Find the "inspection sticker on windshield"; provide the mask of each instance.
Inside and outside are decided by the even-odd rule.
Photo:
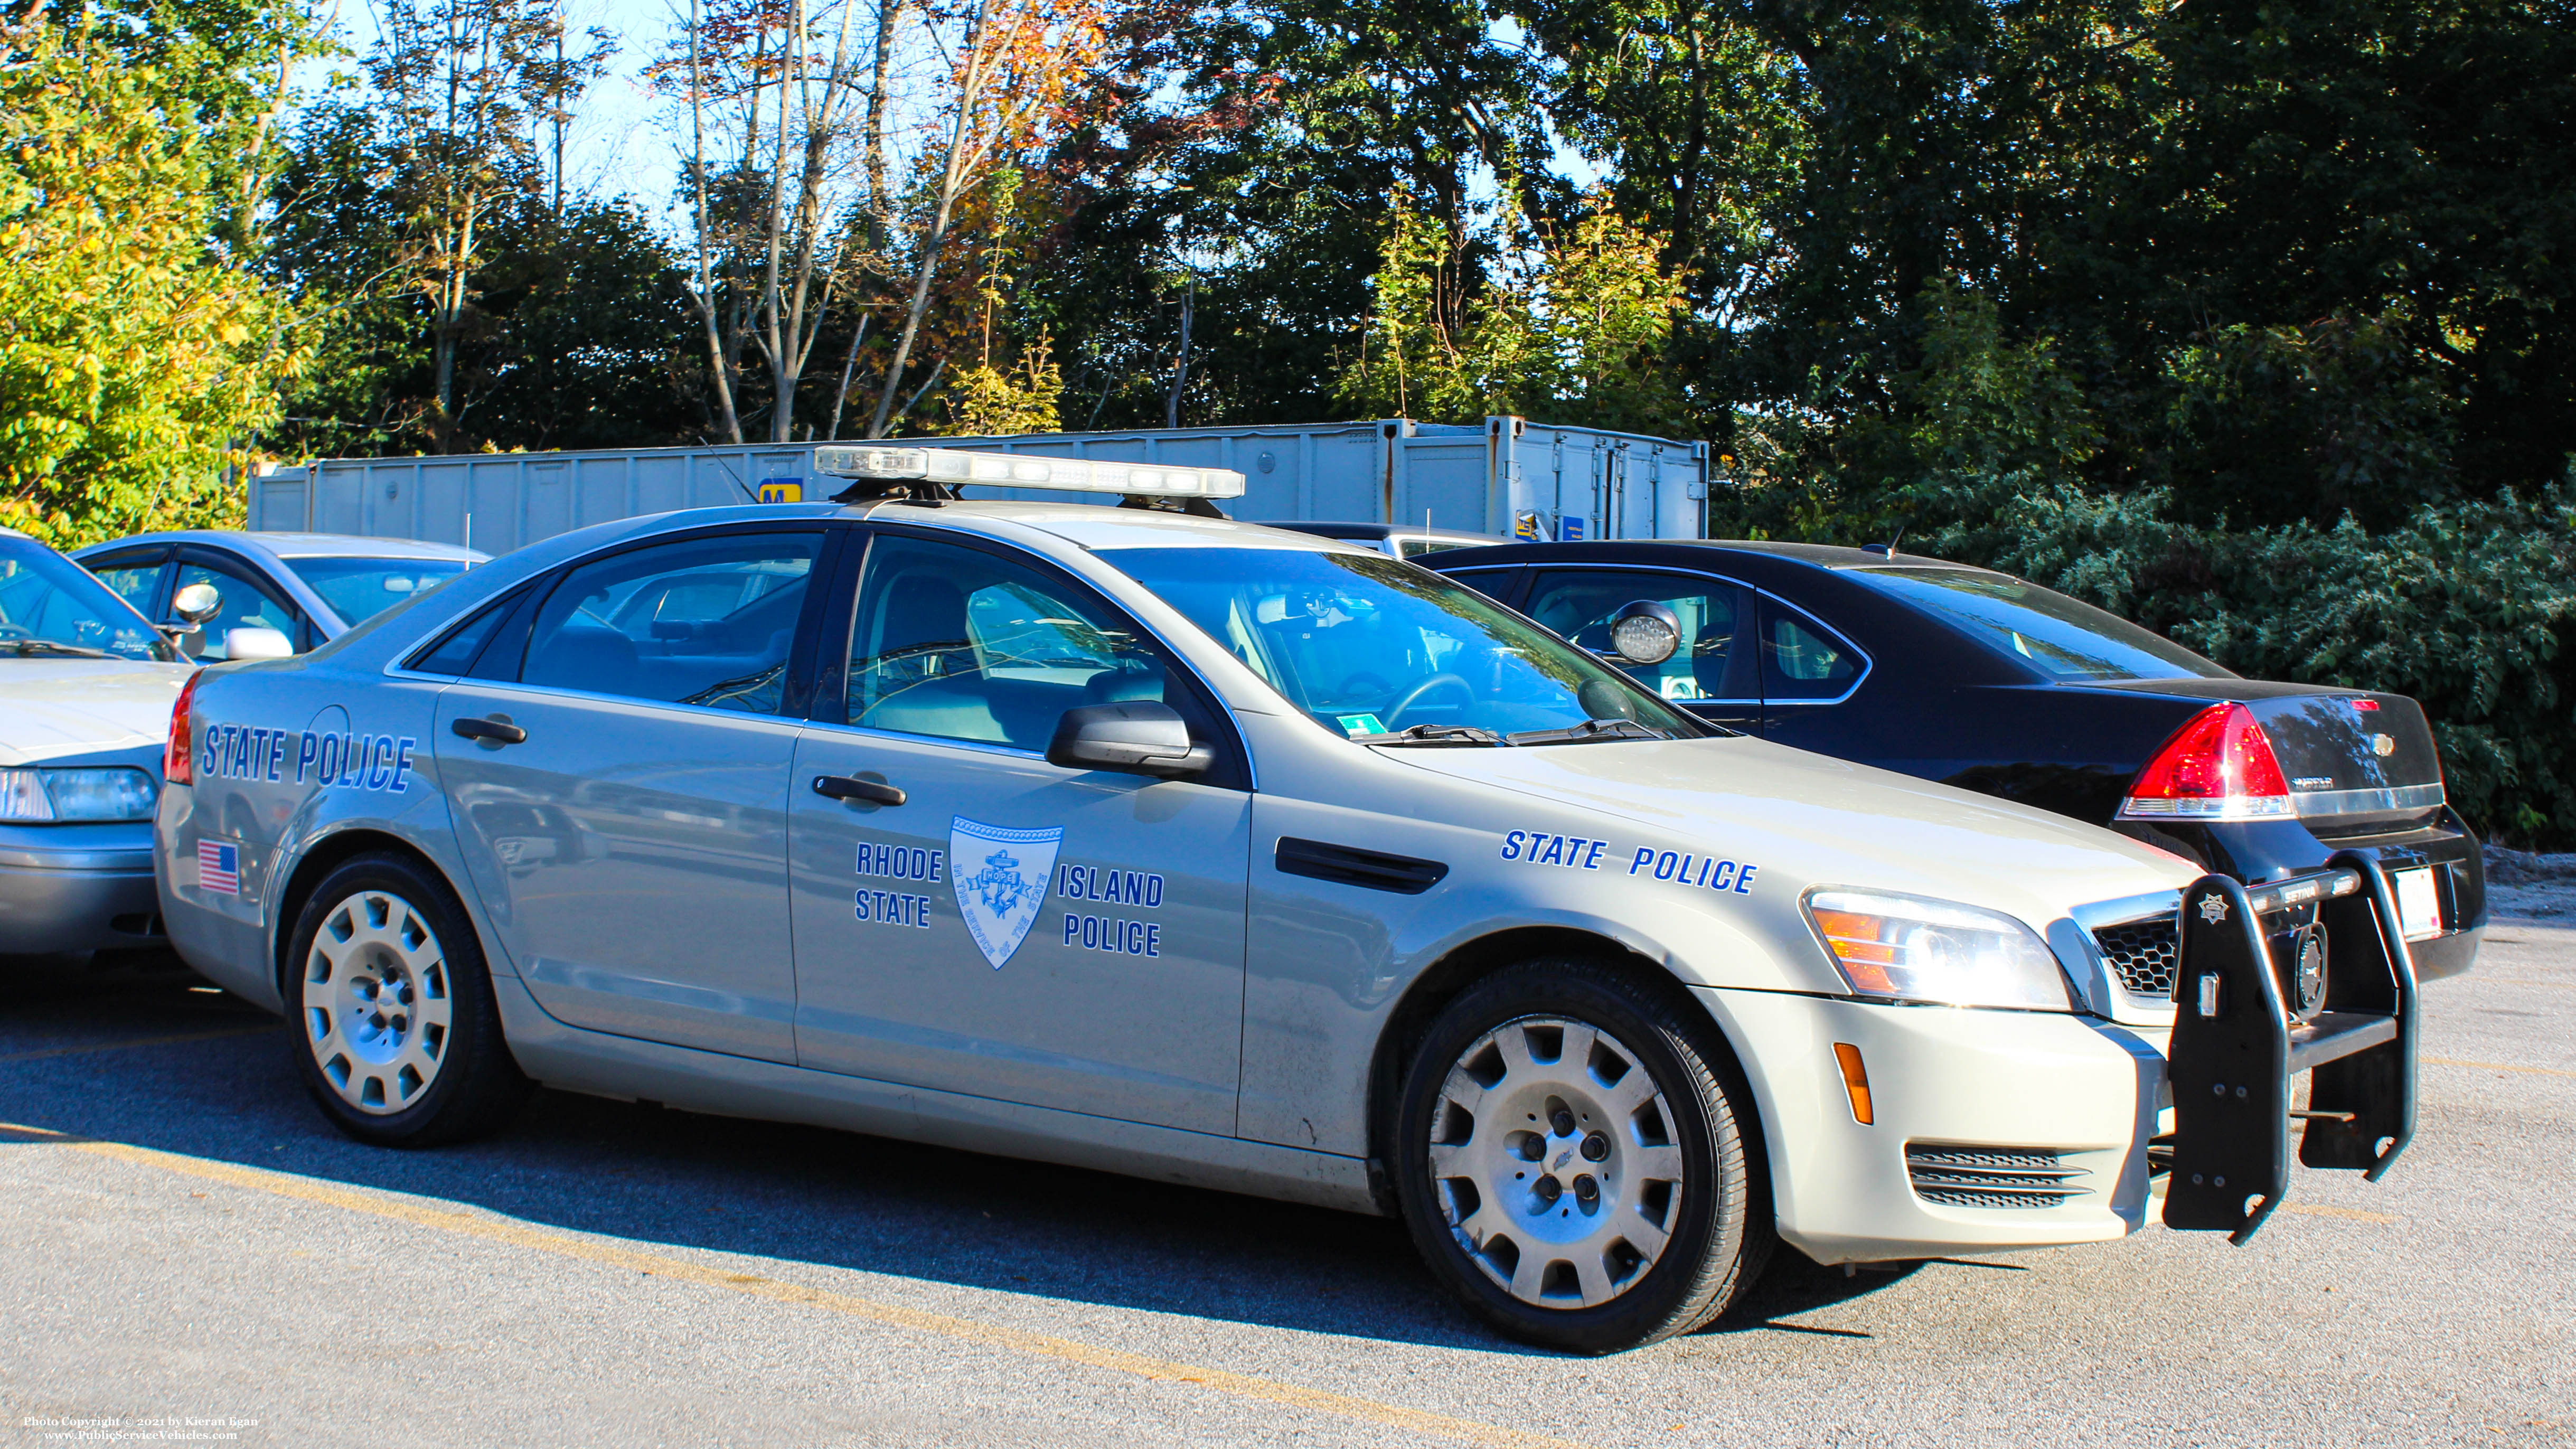
[[[1386,733],[1385,727],[1373,712],[1338,716],[1335,721],[1345,732],[1347,736],[1356,737],[1363,735]]]

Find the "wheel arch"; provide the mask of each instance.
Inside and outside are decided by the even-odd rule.
[[[1574,927],[1528,926],[1500,930],[1462,943],[1415,975],[1389,1014],[1372,1053],[1367,1092],[1367,1174],[1370,1191],[1382,1213],[1400,1218],[1393,1171],[1394,1119],[1406,1065],[1427,1027],[1451,1001],[1486,977],[1513,964],[1539,956],[1571,956],[1596,961],[1654,994],[1687,1020],[1704,1026],[1729,1090],[1755,1119],[1747,1136],[1758,1202],[1771,1202],[1768,1164],[1772,1135],[1761,1095],[1752,1091],[1737,1048],[1724,1026],[1670,971],[1611,937]]]
[[[294,998],[290,988],[292,942],[297,923],[314,892],[333,870],[355,857],[378,852],[402,855],[456,891],[456,885],[434,859],[398,834],[369,827],[354,827],[324,836],[299,857],[283,891],[278,896],[271,943],[273,979],[292,1016]]]

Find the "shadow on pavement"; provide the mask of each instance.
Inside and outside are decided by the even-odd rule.
[[[1531,1353],[1474,1323],[1429,1276],[1397,1222],[821,1129],[716,1117],[543,1091],[507,1131],[481,1142],[412,1153],[369,1147],[340,1136],[313,1108],[290,1069],[289,1039],[275,1018],[164,964],[87,969],[74,965],[0,971],[0,1121],[481,1207],[519,1220],[653,1244],[765,1257],[1084,1303],[1322,1333],[1506,1353]],[[1868,1337],[1776,1321],[1876,1290],[1902,1275],[1819,1268],[1785,1247],[1746,1303],[1711,1332],[1769,1329]]]

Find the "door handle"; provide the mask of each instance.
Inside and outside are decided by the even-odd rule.
[[[825,775],[814,777],[811,787],[816,793],[832,798],[885,806],[902,806],[908,798],[905,790],[880,781],[846,776]]]
[[[451,726],[452,733],[460,737],[507,745],[525,742],[528,737],[525,729],[506,720],[490,718],[464,717],[453,720]]]

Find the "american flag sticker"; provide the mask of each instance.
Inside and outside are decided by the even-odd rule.
[[[201,838],[197,845],[197,859],[200,887],[203,891],[228,895],[239,895],[240,846],[236,844]]]

